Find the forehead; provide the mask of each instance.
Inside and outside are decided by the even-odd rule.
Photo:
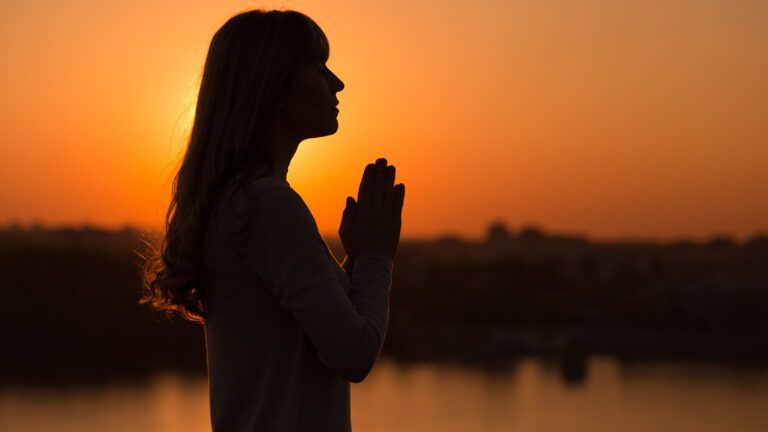
[[[310,34],[308,50],[311,58],[314,61],[326,62],[329,57],[329,42],[325,34],[319,26],[314,21],[308,20]]]

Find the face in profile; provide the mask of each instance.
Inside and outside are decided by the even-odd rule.
[[[344,84],[323,62],[319,61],[299,70],[290,88],[281,100],[279,112],[279,119],[286,129],[293,135],[303,139],[328,135],[335,133],[338,128],[337,115],[339,111],[337,107],[338,101],[336,94],[344,88]]]

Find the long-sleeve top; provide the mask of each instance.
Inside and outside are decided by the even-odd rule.
[[[315,220],[305,203],[288,182],[271,177],[261,177],[237,192],[229,187],[212,212],[206,231],[204,265],[205,285],[207,290],[205,330],[213,432],[246,431],[272,432],[307,431],[350,431],[350,382],[360,382],[367,376],[379,356],[387,329],[393,261],[388,255],[377,251],[365,251],[356,256],[351,279],[342,268],[319,233]]]

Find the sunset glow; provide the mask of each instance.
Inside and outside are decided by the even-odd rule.
[[[347,85],[340,95],[339,133],[301,143],[287,179],[306,201],[324,234],[335,235],[346,195],[355,196],[364,165],[382,156],[397,167],[397,181],[407,185],[402,236],[419,237],[447,234],[481,237],[491,221],[504,220],[513,230],[532,223],[550,231],[578,233],[598,238],[703,238],[723,234],[745,237],[768,230],[768,8],[766,2],[693,1],[599,2],[541,1],[349,2],[326,0],[257,3],[248,1],[42,2],[7,0],[0,4],[0,95],[0,222],[161,227],[172,179],[192,123],[197,89],[209,41],[216,29],[238,11],[257,7],[294,9],[310,15],[324,29],[332,45],[329,65]]]

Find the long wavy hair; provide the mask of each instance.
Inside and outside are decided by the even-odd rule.
[[[327,61],[329,50],[327,38],[318,25],[304,14],[289,10],[249,10],[231,17],[213,36],[207,54],[200,85],[194,119],[185,153],[172,184],[172,196],[165,218],[165,230],[161,236],[145,236],[144,250],[139,252],[143,292],[140,302],[172,315],[176,313],[191,321],[204,322],[207,292],[202,275],[203,246],[208,219],[217,199],[230,184],[239,189],[251,180],[269,173],[272,161],[269,143],[276,119],[278,100],[286,93],[299,69],[318,61]]]

